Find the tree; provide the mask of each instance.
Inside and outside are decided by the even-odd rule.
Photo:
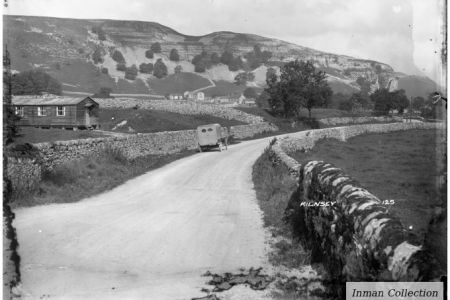
[[[109,73],[108,68],[104,67],[103,68],[102,66],[101,71],[103,74],[108,74]]]
[[[183,70],[182,66],[181,65],[177,65],[174,69],[174,73],[176,74],[180,74]]]
[[[178,51],[176,49],[172,49],[170,53],[169,58],[171,61],[175,61],[178,62],[180,58],[179,57]]]
[[[161,53],[161,44],[158,42],[156,42],[152,44],[151,47],[151,51],[154,53]]]
[[[152,74],[153,70],[153,64],[151,63],[141,63],[139,66],[139,72],[142,73],[148,74]]]
[[[425,106],[425,99],[422,97],[415,97],[412,101],[412,109],[414,110],[421,111]]]
[[[3,59],[3,140],[4,146],[12,143],[19,132],[19,128],[16,122],[19,120],[19,116],[16,115],[12,105],[12,99],[11,95],[13,94],[12,89],[12,85],[11,64],[9,52],[5,46],[4,50]],[[4,198],[4,210],[5,208],[5,202],[6,198]],[[6,168],[5,164],[3,168]],[[5,158],[5,152],[4,155],[4,160]],[[3,179],[6,180],[6,178]]]
[[[266,62],[271,58],[272,54],[271,52],[267,51],[261,51],[261,49],[259,45],[255,45],[253,49],[253,51],[251,51],[245,54],[245,58],[247,59],[249,66],[252,70],[257,68],[262,64]]]
[[[101,26],[93,26],[92,28],[92,32],[96,34],[97,34],[99,40],[104,41],[106,40],[106,34],[102,28]]]
[[[210,59],[212,64],[215,65],[220,63],[220,58],[218,54],[214,52],[211,55]]]
[[[403,114],[404,110],[409,106],[409,102],[408,98],[405,93],[405,90],[401,89],[393,92],[391,92],[391,95],[393,103],[393,108],[397,110],[398,112],[398,114]]]
[[[112,59],[118,63],[125,63],[125,59],[123,55],[119,50],[116,50],[113,52]]]
[[[195,66],[194,71],[200,73],[205,72],[206,68],[206,62],[205,64],[204,60],[200,60],[193,66]]]
[[[137,69],[136,65],[133,64],[131,67],[126,68],[125,73],[125,78],[129,80],[135,80],[136,77],[138,73],[138,69]]]
[[[246,81],[253,81],[255,77],[253,73],[249,72],[242,72],[237,75],[236,75],[234,79],[235,81],[234,83],[237,85],[244,85],[248,82]]]
[[[92,97],[99,98],[114,98],[114,97],[110,95],[112,91],[113,90],[109,87],[101,87],[97,93],[92,96]]]
[[[153,59],[154,55],[152,50],[147,50],[145,53],[146,58]]]
[[[228,66],[228,69],[231,71],[237,71],[242,68],[243,64],[242,59],[240,57],[236,57],[232,59]]]
[[[102,56],[102,52],[100,48],[96,48],[94,51],[93,55],[92,53],[92,58],[94,62],[94,64],[103,63],[103,61],[104,61]]]
[[[221,56],[220,60],[222,64],[229,65],[233,59],[233,54],[227,51],[225,51]]]
[[[300,119],[300,110],[304,108],[308,110],[309,117],[311,120],[311,110],[315,107],[321,107],[326,105],[332,95],[332,91],[327,82],[325,72],[321,71],[317,71],[312,62],[307,60],[307,62],[295,60],[284,65],[281,70],[281,74],[280,78],[275,74],[271,74],[267,81],[268,88],[265,89],[270,96],[270,104],[273,110],[280,112],[286,117],[293,115]]]
[[[118,63],[116,66],[116,70],[125,72],[126,71],[126,67],[125,63]]]
[[[393,109],[393,103],[391,100],[391,96],[388,90],[384,88],[377,90],[369,96],[371,100],[374,104],[374,114],[377,115],[388,115],[391,109]]]
[[[155,77],[160,78],[166,77],[168,73],[166,65],[163,62],[161,58],[159,58],[154,65],[153,74]]]
[[[363,77],[358,77],[356,81],[356,82],[360,87],[361,92],[361,96],[364,97],[368,98],[370,93],[371,85],[369,81]]]
[[[30,70],[13,75],[11,83],[12,89],[12,94],[17,95],[40,95],[43,93],[48,93],[52,94],[61,95],[62,91],[62,87],[58,80],[57,80],[41,70]]]
[[[243,95],[247,98],[252,98],[256,99],[257,98],[257,94],[255,90],[256,89],[254,89],[250,87],[249,87],[244,90]]]

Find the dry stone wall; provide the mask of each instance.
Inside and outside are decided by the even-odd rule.
[[[210,115],[230,120],[232,119],[251,124],[256,124],[264,122],[264,118],[231,108],[226,106],[213,104],[196,102],[184,100],[180,101],[168,100],[155,100],[127,98],[101,99],[96,97],[95,101],[97,101],[101,108],[129,108],[138,107],[144,109],[148,109],[159,110],[182,114],[189,115]]]
[[[42,173],[41,165],[36,158],[31,158],[23,157],[25,158],[15,157],[8,157],[7,167],[7,171],[8,177],[11,183],[13,194],[19,195],[20,193],[32,191],[38,188],[41,177],[41,171]]]
[[[102,138],[95,138],[55,142],[51,143],[40,143],[34,145],[39,151],[45,169],[51,169],[56,165],[83,157],[100,155],[106,148],[115,149],[121,151],[129,160],[140,156],[168,154],[180,151],[184,149],[195,149],[197,146],[197,139],[196,130],[186,130],[182,131],[162,132],[155,133],[139,134]]]
[[[250,137],[252,137],[258,134],[273,132],[278,131],[278,127],[275,125],[270,123],[264,122],[263,123],[244,125],[231,126],[229,131],[230,135],[236,138],[240,139]]]
[[[382,116],[380,117],[371,117],[367,116],[369,117],[341,117],[329,118],[319,119],[318,122],[322,125],[327,126],[348,125],[352,124],[373,123],[384,123],[403,122],[403,121],[402,117],[395,116],[395,117]]]
[[[335,166],[323,162],[313,161],[303,166],[287,154],[298,150],[309,151],[319,139],[334,138],[344,141],[351,137],[367,133],[378,133],[414,129],[444,129],[444,124],[428,123],[397,123],[395,124],[382,124],[360,125],[306,131],[293,134],[280,140],[274,140],[270,148],[270,160],[287,165],[291,175],[298,178],[298,189],[292,196],[287,211],[287,218],[314,253],[321,253],[326,266],[334,278],[338,278],[340,282],[356,280],[405,281],[428,280],[434,278],[435,261],[428,251],[418,243],[418,239],[404,228],[398,218],[390,214],[382,202]],[[329,206],[321,206],[328,202]]]
[[[291,199],[287,213],[287,218],[295,222],[302,232],[302,237],[307,245],[317,253],[322,253],[322,259],[334,278],[338,278],[340,282],[351,281],[407,281],[430,280],[436,276],[436,261],[427,250],[420,246],[419,239],[405,229],[399,219],[388,211],[387,207],[382,202],[335,166],[321,161],[312,161],[301,167],[299,182],[299,188]],[[331,203],[331,206],[318,206],[323,203]]]

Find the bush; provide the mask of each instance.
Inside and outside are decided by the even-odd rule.
[[[158,42],[156,42],[152,44],[151,47],[151,51],[154,53],[161,53],[161,44]]]
[[[118,63],[116,66],[116,70],[125,72],[126,71],[126,67],[125,63]]]
[[[139,65],[139,72],[142,73],[148,74],[152,74],[153,70],[153,64],[151,63],[143,63]]]
[[[62,91],[62,87],[58,80],[52,77],[43,71],[41,70],[30,70],[13,75],[11,79],[11,87],[13,95],[39,95],[43,93],[48,93],[57,95],[61,95]]]
[[[153,51],[151,50],[147,50],[145,53],[146,58],[152,59],[154,56]]]
[[[101,87],[99,91],[91,97],[100,98],[115,98],[110,95],[110,94],[112,91],[113,90],[109,87]]]
[[[104,41],[106,40],[106,34],[102,28],[101,26],[95,26],[93,27],[92,28],[92,32],[96,34],[97,34],[99,40]]]
[[[178,62],[179,60],[179,55],[177,50],[176,49],[172,49],[170,53],[169,58],[171,61],[175,61]]]
[[[122,54],[119,50],[115,50],[112,56],[112,59],[118,63],[125,63],[125,59]]]
[[[102,66],[101,71],[103,74],[108,74],[109,72],[107,68],[103,67]]]

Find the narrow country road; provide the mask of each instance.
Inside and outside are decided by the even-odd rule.
[[[200,288],[212,288],[204,283],[209,279],[200,276],[208,270],[212,272],[236,272],[241,268],[259,267],[267,265],[267,233],[263,228],[262,213],[258,207],[251,177],[252,166],[268,144],[269,138],[234,144],[225,152],[215,151],[197,154],[177,161],[131,180],[112,190],[77,203],[42,206],[17,210],[14,224],[18,231],[24,299],[38,299],[47,295],[51,299],[189,299],[206,295]]]

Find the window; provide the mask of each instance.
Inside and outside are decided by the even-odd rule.
[[[59,116],[65,116],[65,107],[63,106],[57,106],[56,111],[56,115]]]
[[[45,116],[45,107],[43,106],[38,106],[38,116]]]
[[[15,109],[15,114],[19,116],[23,116],[24,114],[24,110],[22,106],[16,106]]]

